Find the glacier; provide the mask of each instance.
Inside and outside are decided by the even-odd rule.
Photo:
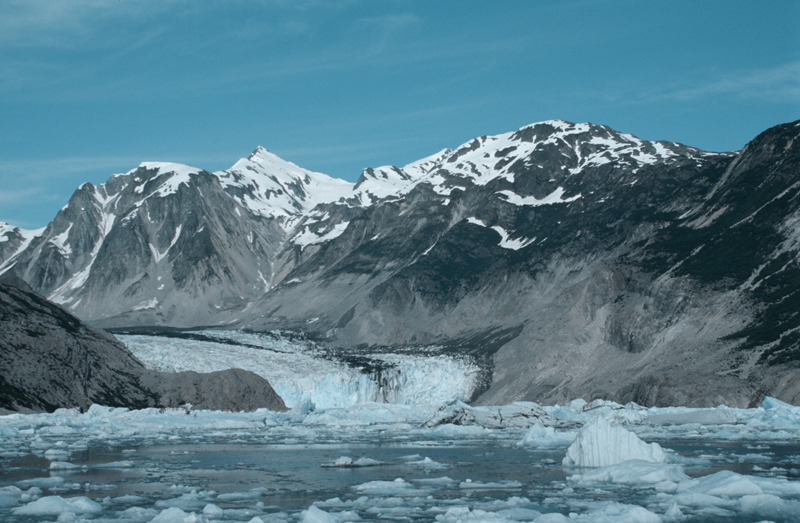
[[[340,408],[373,402],[399,404],[444,404],[458,400],[467,401],[480,385],[481,368],[469,358],[441,354],[433,357],[393,353],[370,353],[366,359],[379,371],[370,373],[338,361],[324,358],[322,350],[313,343],[277,333],[261,334],[236,331],[198,331],[184,333],[196,339],[177,338],[158,335],[117,335],[132,353],[150,368],[169,372],[194,371],[202,373],[237,368],[251,371],[267,379],[289,409],[308,401],[321,408]]]

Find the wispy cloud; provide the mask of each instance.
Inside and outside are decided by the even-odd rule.
[[[762,100],[772,102],[800,102],[800,61],[794,61],[767,68],[743,70],[725,73],[700,81],[695,85],[684,87],[679,87],[670,92],[664,93],[663,97],[682,101],[695,100],[711,96],[726,95],[731,95],[746,99]]]

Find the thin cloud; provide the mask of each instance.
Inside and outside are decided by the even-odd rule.
[[[754,99],[780,103],[793,102],[800,102],[800,61],[793,61],[770,68],[738,71],[725,74],[694,86],[681,89],[670,93],[666,93],[664,97],[684,101],[695,100],[711,96],[726,95],[732,95],[745,99]]]

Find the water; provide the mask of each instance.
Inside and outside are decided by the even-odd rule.
[[[583,484],[573,476],[582,470],[565,470],[561,465],[568,443],[551,448],[532,448],[519,445],[528,429],[444,426],[430,429],[421,427],[420,420],[433,414],[434,409],[372,404],[355,409],[279,414],[263,411],[247,414],[200,412],[188,416],[180,411],[137,411],[95,408],[88,415],[66,410],[50,415],[0,417],[0,428],[6,427],[0,450],[0,488],[15,486],[35,496],[0,508],[1,522],[82,521],[148,522],[157,517],[178,517],[164,521],[199,521],[250,522],[255,516],[275,523],[301,521],[312,505],[332,515],[334,521],[383,520],[431,522],[468,521],[533,521],[543,513],[575,514],[578,521],[647,521],[647,513],[664,521],[795,521],[800,501],[800,445],[794,441],[761,442],[755,437],[732,442],[685,438],[686,426],[662,427],[659,442],[677,458],[688,476],[701,478],[725,470],[747,477],[767,478],[788,491],[774,498],[761,494],[762,510],[753,512],[758,496],[730,495],[680,497],[655,485]],[[87,497],[102,507],[93,514],[15,515],[15,510],[37,498],[41,499]],[[342,457],[373,459],[381,464],[367,467],[327,467]],[[752,436],[745,423],[727,427],[741,436]],[[665,516],[675,501],[684,516],[676,519]],[[628,427],[644,433],[655,428],[631,423]],[[53,462],[73,464],[73,469],[51,468]],[[557,435],[577,434],[577,429],[559,429]]]

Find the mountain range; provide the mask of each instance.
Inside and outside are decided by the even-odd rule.
[[[473,402],[492,405],[521,399],[553,404],[578,397],[653,405],[748,406],[767,394],[791,402],[800,402],[800,150],[800,121],[777,126],[758,135],[739,152],[714,153],[671,142],[642,140],[600,125],[553,120],[529,125],[507,134],[484,136],[402,167],[366,168],[355,184],[303,169],[260,147],[225,171],[213,172],[178,164],[147,162],[100,185],[83,184],[43,231],[26,231],[0,223],[0,274],[14,275],[82,319],[102,328],[197,327],[262,330],[292,329],[340,349],[380,347],[413,350],[434,346],[479,359],[492,375]]]

